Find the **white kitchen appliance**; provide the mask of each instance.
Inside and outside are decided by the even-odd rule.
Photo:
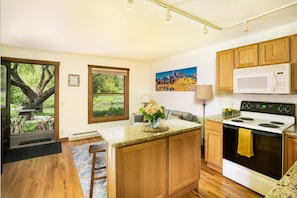
[[[223,174],[224,176],[265,196],[274,186],[283,174],[283,132],[288,128],[295,124],[295,104],[283,103],[257,102],[258,101],[241,101],[240,116],[229,119],[223,121]],[[239,138],[239,132],[240,128],[246,129],[252,133],[253,156],[246,156],[239,154],[238,150]]]
[[[233,93],[248,93],[271,94],[291,94],[291,67],[290,63],[284,63],[286,64],[281,64],[265,66],[261,66],[245,68],[234,69],[234,76]]]

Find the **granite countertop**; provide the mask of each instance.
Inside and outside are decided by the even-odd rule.
[[[152,140],[183,133],[201,128],[201,124],[193,122],[176,119],[174,120],[162,120],[160,126],[163,127],[168,127],[169,129],[165,131],[161,132],[144,132],[143,129],[147,124],[141,124],[128,126],[124,126],[106,129],[97,130],[98,132],[107,143],[114,147],[122,147],[126,146],[140,143]]]
[[[224,116],[221,114],[214,115],[210,116],[207,116],[206,119],[217,122],[223,122],[223,120],[233,118],[231,117],[235,117],[240,116],[240,111],[236,111],[233,115],[225,116]]]
[[[222,121],[231,117],[229,117],[223,116],[219,114],[217,115],[207,116],[205,119],[217,122],[224,122]]]
[[[286,173],[278,182],[274,188],[264,197],[266,198],[290,198],[297,197],[297,160],[293,165]]]

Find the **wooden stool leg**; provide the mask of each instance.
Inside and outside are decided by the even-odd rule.
[[[88,197],[92,198],[93,196],[93,188],[95,175],[95,171],[96,157],[96,153],[93,153],[92,166],[91,177],[90,192],[90,196]]]

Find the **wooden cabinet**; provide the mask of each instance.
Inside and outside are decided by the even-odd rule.
[[[234,59],[234,50],[232,49],[227,50],[221,51],[216,53],[216,90],[219,91],[228,92],[232,92],[233,90],[233,79]]]
[[[292,75],[292,91],[295,92],[297,91],[297,35],[294,35],[290,37],[290,45],[291,59]]]
[[[118,186],[118,195],[121,195],[121,197],[166,197],[166,172],[167,168],[166,151],[166,142],[165,138],[160,140],[153,141],[137,145],[129,146],[118,150],[118,158],[119,166],[117,166],[117,173],[121,179]],[[141,183],[141,185],[136,185],[137,186],[141,186],[144,188],[135,188],[135,181]]]
[[[267,41],[260,43],[259,44],[259,61],[260,65],[267,65],[274,64],[285,63],[290,61],[289,52],[289,37],[285,37],[281,38]]]
[[[287,135],[285,135],[285,139],[284,144],[285,144],[284,149],[285,147],[284,154],[284,162],[283,173],[286,173],[288,169],[292,166],[297,159],[297,137],[291,137]]]
[[[207,166],[221,173],[222,171],[223,147],[223,133],[223,129],[222,122],[218,122],[209,120],[206,120],[205,123],[205,161],[207,162]]]
[[[187,192],[198,188],[198,183],[200,176],[200,162],[201,158],[200,153],[200,130],[195,130],[159,139],[128,146],[120,147],[112,147],[107,144],[107,189],[108,197],[141,197],[145,198],[158,197],[179,197]]]
[[[169,195],[173,195],[182,189],[188,186],[194,185],[193,188],[198,186],[194,183],[199,180],[200,165],[200,161],[199,161],[201,153],[199,147],[200,149],[200,138],[199,133],[195,132],[187,133],[170,137],[169,140],[169,186],[168,191],[169,189]],[[179,194],[180,197],[183,194]]]
[[[257,44],[253,44],[251,45],[243,46],[235,49],[235,68],[239,68],[248,67],[258,66],[258,46]]]

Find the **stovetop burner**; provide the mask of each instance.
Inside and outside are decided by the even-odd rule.
[[[259,126],[271,128],[279,128],[279,126],[268,123],[262,123],[260,124],[259,125]]]
[[[274,121],[269,122],[272,124],[283,125],[285,124],[282,122]]]
[[[234,122],[239,122],[250,121],[254,121],[254,119],[249,117],[240,117],[238,118],[230,120]]]
[[[230,121],[237,122],[243,122],[243,120],[238,119],[234,119]]]
[[[249,121],[253,121],[254,119],[253,118],[245,117],[241,117],[238,119]]]

